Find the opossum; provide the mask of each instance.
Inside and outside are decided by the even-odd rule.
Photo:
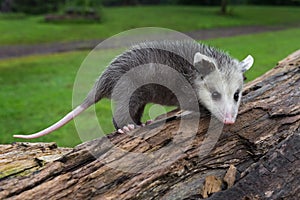
[[[130,97],[126,97],[127,93],[122,94],[122,89],[118,91],[116,100],[113,96],[113,92],[116,85],[127,72],[140,66],[145,66],[145,69],[135,75],[134,79],[141,80],[148,77],[154,78],[159,75],[167,78],[170,75],[162,72],[165,67],[160,66],[167,66],[177,71],[190,84],[193,91],[196,95],[198,104],[211,112],[216,118],[225,124],[233,124],[236,119],[241,99],[241,95],[243,87],[243,73],[252,67],[254,60],[250,54],[244,60],[239,61],[223,51],[213,47],[200,43],[188,41],[150,41],[135,45],[114,59],[98,79],[89,93],[82,103],[53,125],[41,131],[31,135],[15,135],[13,137],[29,139],[40,137],[56,130],[66,124],[88,108],[103,98],[110,98],[116,101],[116,109],[114,113],[113,121],[115,128],[121,130],[129,124],[138,125],[142,125],[141,119],[146,103],[155,103],[170,106],[179,106],[178,97],[169,89],[163,85],[149,83],[138,88]],[[179,87],[177,81],[169,78],[170,84]],[[129,98],[129,105],[123,102],[122,98]],[[184,89],[181,95],[185,96]],[[129,114],[124,111],[128,109]],[[128,126],[132,129],[132,125]],[[131,85],[127,83],[124,85]]]

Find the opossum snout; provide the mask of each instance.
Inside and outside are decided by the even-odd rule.
[[[232,114],[227,112],[225,115],[224,120],[223,118],[223,123],[226,124],[230,125],[228,124],[234,124],[235,122],[235,117],[232,116]]]

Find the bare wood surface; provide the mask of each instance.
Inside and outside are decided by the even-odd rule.
[[[206,154],[202,154],[205,139],[210,137],[207,132],[215,133],[222,126],[216,122],[210,131],[209,124],[214,121],[208,116],[201,117],[197,131],[190,129],[199,120],[191,114],[183,116],[176,112],[172,112],[165,124],[155,123],[151,126],[136,130],[130,135],[113,133],[107,137],[93,140],[79,145],[73,149],[59,148],[52,144],[42,144],[18,143],[0,146],[0,199],[173,199],[202,199],[205,189],[206,180],[222,180],[221,191],[208,195],[208,199],[300,199],[300,98],[300,50],[278,63],[276,67],[264,75],[246,85],[243,100],[237,122],[233,125],[222,127],[222,134],[212,150],[208,149]],[[229,181],[224,181],[224,175],[230,173],[231,177]],[[237,169],[233,172],[227,171],[232,164]],[[177,131],[182,121],[185,127]]]

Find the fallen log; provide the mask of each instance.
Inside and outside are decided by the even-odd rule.
[[[297,51],[278,63],[276,67],[257,79],[247,84],[243,93],[243,100],[237,121],[234,125],[224,126],[208,115],[201,115],[200,120],[191,113],[176,111],[169,113],[167,120],[155,122],[150,126],[135,130],[131,135],[125,134],[112,133],[106,137],[83,143],[72,149],[68,148],[59,148],[53,143],[17,143],[0,146],[0,199],[176,199],[300,199],[300,89],[300,51]],[[196,130],[194,124],[199,124]]]

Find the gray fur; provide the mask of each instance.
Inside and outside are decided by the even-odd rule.
[[[150,102],[170,106],[180,106],[176,97],[168,88],[155,84],[148,84],[139,88],[129,97],[130,93],[126,93],[128,87],[134,87],[141,84],[146,79],[150,81],[161,77],[161,82],[165,81],[178,89],[181,96],[186,97],[185,109],[191,109],[187,106],[194,103],[188,101],[197,101],[221,120],[229,113],[223,114],[230,108],[213,108],[219,104],[211,101],[211,94],[214,90],[218,90],[222,95],[226,96],[225,92],[231,95],[239,89],[239,96],[242,90],[243,80],[242,72],[246,69],[250,68],[247,62],[243,64],[243,69],[239,68],[240,62],[230,56],[226,53],[209,46],[189,41],[161,41],[157,42],[147,42],[136,45],[114,59],[96,82],[93,88],[80,106],[84,110],[98,101],[103,98],[112,98],[116,103],[116,109],[114,115],[114,124],[117,129],[129,124],[134,124],[141,125],[140,121],[145,105]],[[120,85],[118,90],[114,89],[119,80],[123,80],[124,75],[132,69],[142,65],[147,65],[146,70],[139,72],[132,77],[122,82],[125,86]],[[186,87],[178,77],[170,77],[170,73],[167,68],[163,68],[159,65],[168,66],[180,73],[188,83],[192,86],[193,91],[186,91]],[[236,115],[240,100],[231,106],[235,109],[231,116]],[[197,52],[205,56],[199,62],[195,61]],[[190,99],[188,92],[197,94],[197,99]],[[38,137],[45,134],[42,131],[31,137],[21,137],[26,138]],[[206,65],[200,63],[209,63],[213,70],[205,70]],[[230,102],[223,102],[222,105],[231,104],[231,100],[226,97],[223,101],[230,101]],[[76,115],[67,120],[71,120],[81,113],[75,113]],[[61,126],[54,126],[52,132]],[[129,113],[125,113],[129,106]],[[114,91],[117,95],[113,96]]]
[[[89,105],[98,101],[104,97],[109,98],[117,81],[128,71],[134,67],[149,63],[160,63],[171,67],[183,74],[192,83],[195,78],[197,77],[196,70],[193,65],[193,61],[195,53],[200,52],[200,53],[212,58],[216,61],[220,71],[225,73],[227,78],[230,78],[230,72],[238,70],[232,67],[237,65],[237,61],[224,52],[203,44],[189,41],[174,41],[172,42],[166,41],[160,42],[151,42],[139,44],[134,46],[129,50],[125,52],[112,61],[109,66],[98,79],[93,89],[88,96],[85,101]],[[95,96],[95,99],[94,99],[90,96]]]

